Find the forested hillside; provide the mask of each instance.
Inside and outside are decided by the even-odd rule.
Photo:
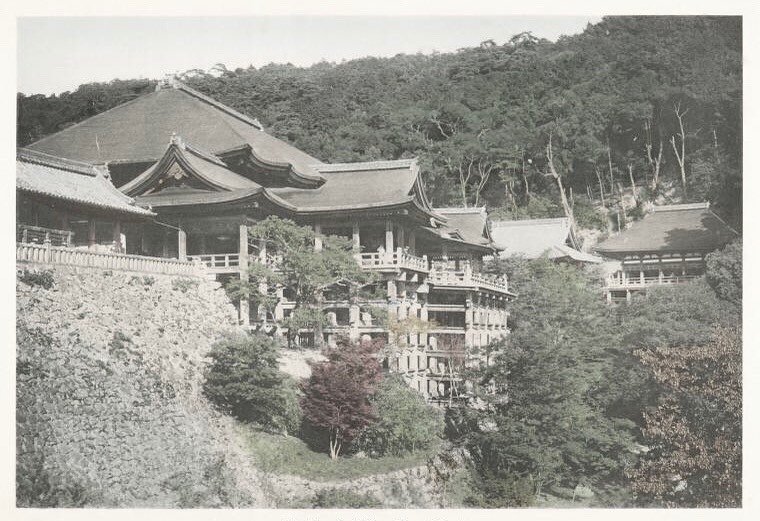
[[[341,162],[418,156],[430,196],[436,205],[488,205],[492,213],[520,218],[565,214],[559,188],[561,184],[581,226],[605,228],[607,221],[599,216],[622,213],[619,202],[624,192],[640,203],[645,200],[710,201],[731,224],[741,228],[742,102],[742,25],[739,17],[608,17],[580,34],[553,42],[537,39],[532,34],[504,35],[503,45],[490,40],[454,53],[358,59],[338,64],[320,63],[307,68],[273,64],[260,68],[225,70],[221,75],[189,70],[180,78],[199,90],[243,112],[258,118],[269,132],[326,161]],[[153,82],[142,80],[116,81],[105,84],[89,84],[56,96],[18,94],[18,145],[23,145],[153,89]]]

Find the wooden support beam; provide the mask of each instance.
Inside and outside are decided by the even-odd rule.
[[[353,247],[356,252],[359,252],[361,248],[360,235],[360,227],[358,221],[354,221],[352,227],[352,231]]]
[[[187,260],[187,233],[181,229],[177,229],[178,249],[178,259],[183,261]]]

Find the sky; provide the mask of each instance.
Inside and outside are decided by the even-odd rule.
[[[554,42],[559,36],[581,33],[588,23],[596,23],[601,17],[585,16],[417,16],[408,17],[354,16],[281,16],[253,17],[223,17],[19,17],[17,25],[18,91],[27,94],[50,94],[74,90],[83,83],[116,79],[161,78],[168,74],[196,68],[207,70],[217,63],[224,63],[229,69],[289,62],[299,66],[307,66],[320,61],[338,62],[365,56],[391,56],[401,53],[450,52],[459,48],[475,46],[489,38],[500,44],[524,30]]]

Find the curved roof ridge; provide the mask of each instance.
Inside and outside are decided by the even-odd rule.
[[[462,214],[481,214],[486,213],[486,206],[481,206],[479,207],[439,207],[433,208],[438,212],[445,214],[451,214],[455,213]]]
[[[37,163],[38,164],[68,171],[75,173],[93,176],[97,176],[100,171],[91,163],[81,161],[73,160],[36,151],[25,148],[17,148],[17,159],[27,162]]]
[[[555,218],[524,219],[514,220],[492,220],[491,222],[493,227],[522,226],[530,226],[544,224],[569,224],[569,219],[566,217],[559,217]]]
[[[378,170],[404,168],[411,168],[417,162],[417,158],[408,158],[410,159],[383,160],[359,162],[341,163],[329,163],[309,165],[320,173],[339,172],[344,172],[368,170]]]

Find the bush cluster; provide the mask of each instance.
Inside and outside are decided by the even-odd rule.
[[[20,278],[21,281],[30,286],[38,286],[44,289],[51,289],[55,282],[53,270],[47,270],[35,271],[24,269],[23,273]]]
[[[255,423],[267,429],[295,433],[300,428],[301,413],[298,403],[298,395],[296,383],[287,375],[279,370],[277,358],[279,346],[273,339],[261,334],[230,336],[216,344],[209,355],[212,361],[207,372],[204,387],[204,393],[211,402],[242,421]]]

